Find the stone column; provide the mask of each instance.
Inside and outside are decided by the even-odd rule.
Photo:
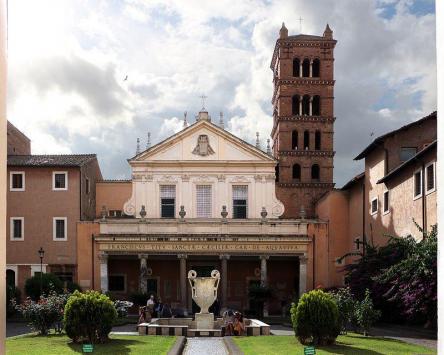
[[[313,102],[313,98],[311,95],[309,102],[309,115],[312,116],[312,110]]]
[[[261,278],[260,283],[262,287],[266,287],[268,286],[267,277],[267,261],[269,258],[270,257],[266,255],[262,255],[261,257],[260,255],[261,265],[260,276]],[[268,316],[268,306],[267,302],[264,302],[263,316]]]
[[[299,270],[299,297],[300,297],[307,291],[306,287],[307,281],[307,257],[304,255],[299,257],[299,265],[300,263]]]
[[[103,293],[107,293],[109,289],[108,284],[108,254],[104,252],[99,253],[100,267],[100,288]]]
[[[148,255],[144,254],[139,254],[138,257],[140,261],[139,283],[139,291],[143,293],[147,293],[147,263]]]
[[[301,96],[299,96],[299,115],[302,115],[302,111],[303,97]]]
[[[303,60],[300,61],[300,66],[299,71],[300,69],[299,77],[301,77],[302,79],[303,75]]]
[[[185,254],[178,254],[177,257],[179,258],[180,264],[180,289],[181,305],[183,309],[185,314],[187,313],[187,276],[186,265],[187,255]]]
[[[310,61],[309,73],[309,77],[312,77],[313,75],[312,76],[313,72],[312,68],[313,62],[312,58]]]
[[[222,293],[221,302],[221,307],[219,308],[227,307],[227,293],[228,277],[227,266],[227,262],[230,258],[230,255],[222,254],[221,256],[220,254],[221,264],[221,295]]]

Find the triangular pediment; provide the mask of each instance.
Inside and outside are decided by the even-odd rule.
[[[261,150],[208,121],[203,120],[197,122],[141,153],[129,160],[130,163],[153,162],[216,162],[221,161],[226,162],[250,162],[267,163],[275,162],[275,159]]]

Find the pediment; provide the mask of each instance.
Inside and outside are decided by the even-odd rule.
[[[225,130],[207,121],[199,121],[136,156],[130,160],[130,163],[143,162],[194,162],[213,162],[222,161],[227,162],[231,161],[236,162],[246,161],[253,162],[275,162],[274,158],[257,148],[233,135]]]

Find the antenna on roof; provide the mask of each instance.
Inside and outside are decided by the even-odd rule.
[[[151,141],[150,136],[151,138],[151,134],[149,131],[147,134],[147,138],[146,149],[149,149],[151,146]]]

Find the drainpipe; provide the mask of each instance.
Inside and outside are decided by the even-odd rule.
[[[363,249],[363,254],[365,257],[366,247],[366,236],[365,232],[366,218],[366,213],[365,194],[365,174],[364,176],[364,180],[362,186],[362,209],[363,207],[362,216],[362,229]]]
[[[313,271],[312,284],[312,289],[315,289],[315,276],[316,278],[315,269],[316,271],[315,266],[316,251],[315,244],[315,236],[314,234],[312,238],[313,240],[313,258],[312,267]]]
[[[427,223],[426,219],[427,219],[426,213],[425,196],[425,178],[426,180],[425,171],[425,166],[423,161],[421,164],[421,169],[422,179],[421,183],[422,195],[421,201],[422,199],[422,221],[423,237],[424,240],[424,233],[428,232],[427,231]]]
[[[94,290],[95,288],[95,283],[94,285],[95,279],[94,274],[95,270],[94,265],[94,234],[91,234],[91,240],[92,248],[91,246],[92,254],[91,258],[92,266],[92,285],[91,289]]]

